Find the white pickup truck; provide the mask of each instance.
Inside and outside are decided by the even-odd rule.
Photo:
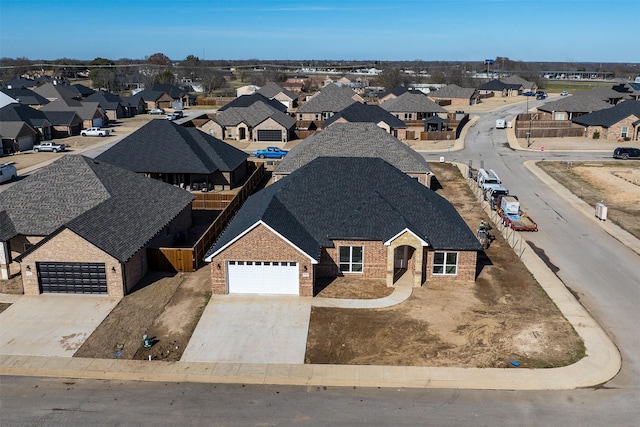
[[[108,129],[102,129],[99,127],[90,127],[92,128],[85,129],[81,131],[81,136],[97,136],[101,137],[108,136],[110,132]]]
[[[33,146],[33,148],[34,152],[38,152],[40,151],[44,152],[46,151],[55,153],[65,151],[66,148],[64,144],[59,144],[49,141],[45,141]]]

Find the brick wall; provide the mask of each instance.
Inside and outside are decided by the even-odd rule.
[[[25,257],[21,263],[21,270],[25,295],[38,295],[40,291],[36,271],[36,262],[82,262],[105,263],[108,296],[119,297],[124,296],[124,285],[122,277],[122,267],[118,260],[106,253],[68,229],[64,229],[41,246]],[[27,269],[28,265],[31,270],[30,275]],[[114,273],[111,268],[116,269]]]
[[[284,241],[264,225],[260,224],[211,260],[212,290],[214,294],[227,294],[226,275],[226,262],[230,260],[243,261],[285,261],[298,263],[300,288],[299,289],[299,296],[313,296],[314,269],[309,258]],[[304,272],[305,265],[308,271]]]
[[[334,240],[334,247],[324,249],[318,269],[319,275],[321,270],[323,276],[334,277],[343,274],[339,272],[339,264],[338,251],[340,246],[363,246],[363,273],[343,273],[346,275],[353,275],[365,278],[386,278],[387,272],[387,249],[381,241]]]
[[[446,280],[456,280],[475,281],[476,273],[476,266],[478,253],[475,251],[458,251],[458,264],[457,275],[453,276],[449,275],[433,275],[432,272],[434,252],[431,250],[425,253],[426,263],[425,268],[425,272],[427,280],[431,279]],[[448,251],[452,253],[456,251]]]
[[[34,245],[41,241],[45,237],[39,236],[30,236],[18,235],[9,240],[9,249],[11,253],[11,259],[13,259],[25,251],[25,245]]]

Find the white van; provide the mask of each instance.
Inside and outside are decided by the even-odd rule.
[[[498,129],[505,129],[506,127],[506,121],[503,119],[497,119],[495,128]]]

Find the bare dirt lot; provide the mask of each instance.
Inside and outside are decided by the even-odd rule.
[[[613,222],[636,237],[640,239],[640,162],[636,161],[573,162],[562,162],[546,161],[537,163],[540,168],[588,204],[595,207],[596,203],[603,202],[607,207],[607,219]]]
[[[481,260],[482,267],[475,283],[431,280],[420,288],[415,288],[412,296],[402,304],[384,309],[354,309],[313,308],[307,344],[306,362],[325,364],[355,364],[488,367],[508,367],[511,360],[518,360],[523,367],[550,367],[568,365],[584,356],[584,348],[581,340],[504,240],[498,235]],[[431,164],[442,187],[438,192],[454,204],[473,231],[481,219],[488,220],[458,170],[449,164]],[[341,296],[335,290],[333,296]]]

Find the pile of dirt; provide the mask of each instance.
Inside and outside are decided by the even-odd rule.
[[[420,288],[415,288],[411,297],[403,303],[389,308],[360,310],[313,307],[308,337],[306,363],[433,366],[508,367],[511,360],[519,361],[522,367],[542,367],[563,366],[574,362],[584,356],[584,347],[580,338],[501,236],[498,234],[485,255],[481,253],[479,274],[475,283],[455,281],[430,280]],[[449,164],[431,164],[442,188],[438,192],[455,206],[472,230],[483,220],[489,220],[458,170]]]

